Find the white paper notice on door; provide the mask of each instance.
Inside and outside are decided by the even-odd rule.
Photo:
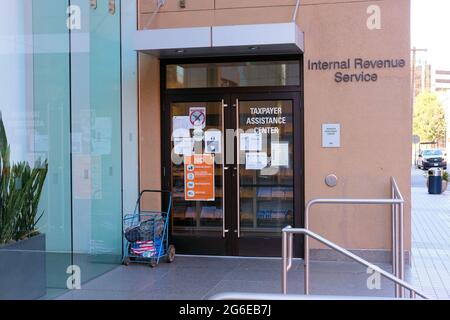
[[[221,139],[222,139],[221,135],[221,131],[215,130],[209,130],[204,133],[205,147],[205,153],[221,153]]]
[[[262,134],[260,133],[244,133],[240,134],[240,150],[243,151],[261,151],[262,149]]]
[[[188,156],[192,155],[194,146],[194,142],[193,138],[179,137],[174,137],[174,152],[175,154]]]
[[[190,137],[190,126],[189,117],[187,116],[174,116],[173,119],[172,129],[173,133],[172,132],[173,137],[179,137],[177,138],[184,137]]]
[[[271,165],[273,166],[284,167],[288,167],[289,165],[289,143],[287,142],[277,142],[271,144]]]
[[[249,152],[247,153],[246,154],[246,170],[261,170],[267,167],[268,162],[267,157],[267,153],[265,152]]]

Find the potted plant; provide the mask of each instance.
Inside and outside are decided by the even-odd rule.
[[[4,125],[0,114],[0,299],[35,299],[44,295],[46,291],[45,240],[45,235],[39,232],[36,226],[43,214],[38,215],[38,206],[41,194],[48,170],[47,161],[42,162],[38,160],[33,168],[26,162],[11,164],[10,159],[10,149]]]

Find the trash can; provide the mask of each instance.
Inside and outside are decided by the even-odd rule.
[[[439,168],[433,168],[428,171],[428,190],[429,194],[441,194],[442,192],[442,170]]]

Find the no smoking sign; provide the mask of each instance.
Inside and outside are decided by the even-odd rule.
[[[189,109],[189,119],[190,123],[194,128],[197,127],[205,128],[206,124],[206,108],[204,107],[194,107]]]

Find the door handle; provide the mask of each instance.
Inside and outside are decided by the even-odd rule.
[[[222,219],[223,223],[222,234],[223,238],[226,238],[226,233],[230,232],[229,231],[226,227],[226,219],[225,221],[226,213],[226,208],[225,187],[225,172],[230,168],[226,166],[225,165],[225,151],[223,145],[224,147],[225,137],[225,121],[224,117],[225,109],[227,106],[225,103],[224,99],[222,99],[222,153],[222,164],[223,168],[222,173],[222,199],[223,215]]]
[[[236,138],[237,136],[237,141],[236,145],[237,145],[236,157],[237,161],[236,165],[237,175],[236,173],[237,179],[236,178],[237,183],[237,231],[236,229],[237,234],[237,238],[240,238],[240,192],[239,194],[240,186],[240,136],[239,115],[239,99],[236,99],[235,109],[236,111],[236,127],[237,131]]]

